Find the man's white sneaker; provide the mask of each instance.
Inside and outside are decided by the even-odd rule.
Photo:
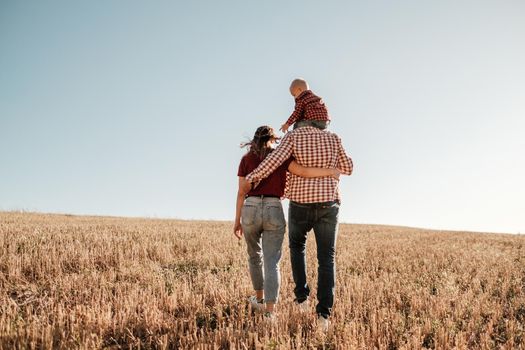
[[[321,315],[318,316],[317,324],[317,328],[321,331],[325,333],[327,332],[330,324],[330,321],[326,318]]]
[[[309,308],[309,304],[308,300],[304,300],[303,302],[299,303],[296,301],[295,303],[297,307],[298,310],[302,313],[308,312]]]
[[[257,300],[256,296],[250,296],[248,299],[248,301],[254,310],[259,311],[263,311],[265,307],[264,306],[264,302],[262,299],[261,301]]]

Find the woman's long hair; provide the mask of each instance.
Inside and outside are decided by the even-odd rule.
[[[252,140],[248,141],[250,142],[241,143],[241,147],[247,147],[249,148],[248,152],[252,152],[257,155],[260,159],[264,159],[273,149],[271,146],[271,141],[276,141],[278,138],[275,133],[273,127],[265,125],[259,127],[256,131]]]

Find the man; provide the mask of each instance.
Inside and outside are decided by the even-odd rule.
[[[340,198],[338,188],[338,180],[332,177],[312,178],[305,178],[290,174],[286,196],[290,199],[289,212],[289,243],[293,276],[295,284],[295,300],[301,310],[306,310],[310,291],[306,279],[306,264],[305,257],[307,233],[313,228],[317,246],[318,272],[318,281],[316,314],[318,314],[318,325],[320,329],[327,331],[334,300],[335,274],[335,252]],[[301,166],[310,167],[337,168],[344,174],[349,175],[353,172],[353,164],[351,158],[347,156],[340,139],[335,133],[310,126],[304,126],[296,129],[286,134],[277,148],[252,172],[246,176],[246,180],[253,184],[265,178],[269,175],[292,155]]]

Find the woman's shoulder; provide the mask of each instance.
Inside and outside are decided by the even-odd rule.
[[[251,169],[251,168],[255,169],[261,162],[261,160],[254,152],[248,151],[241,159],[241,163],[247,164],[246,165],[247,167]]]
[[[248,151],[242,156],[241,161],[253,161],[259,158],[255,155],[252,151]]]

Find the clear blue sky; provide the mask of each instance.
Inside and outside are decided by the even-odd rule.
[[[238,147],[260,124],[281,125],[292,111],[294,102],[287,89],[292,78],[305,76],[314,91],[325,99],[333,119],[331,129],[340,135],[355,164],[354,176],[342,178],[342,222],[392,224],[433,228],[525,233],[525,3],[521,1],[417,1],[158,1],[0,1],[0,209],[111,215],[171,217],[190,219],[233,219],[238,163],[243,151]]]

